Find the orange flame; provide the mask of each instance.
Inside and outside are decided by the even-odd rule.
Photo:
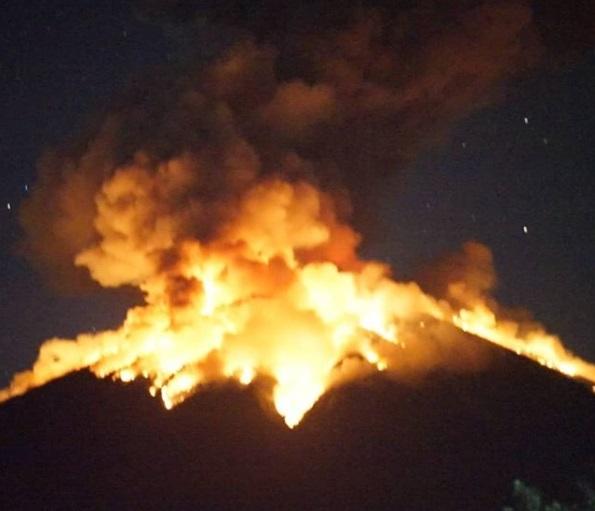
[[[150,395],[160,395],[166,408],[174,407],[205,383],[230,378],[246,386],[258,375],[274,380],[271,399],[289,427],[294,427],[325,391],[332,386],[374,370],[393,370],[393,361],[409,349],[403,340],[413,324],[425,326],[424,318],[445,323],[533,359],[553,369],[595,382],[595,367],[569,354],[558,339],[540,330],[522,332],[520,324],[500,320],[480,298],[471,308],[456,308],[449,302],[433,298],[413,283],[400,283],[390,279],[386,265],[356,258],[357,233],[337,219],[331,198],[308,183],[272,179],[253,185],[232,204],[229,219],[207,243],[179,234],[188,218],[159,209],[160,174],[153,175],[138,167],[121,168],[106,182],[97,198],[96,228],[101,240],[78,255],[75,264],[87,267],[96,280],[107,287],[133,283],[145,293],[145,304],[130,309],[124,322],[117,330],[82,334],[73,340],[51,339],[43,343],[33,368],[15,375],[9,387],[0,392],[0,402],[73,371],[87,367],[100,378],[109,376],[127,382],[141,377],[150,381]]]

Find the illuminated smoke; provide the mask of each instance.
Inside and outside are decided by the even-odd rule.
[[[491,99],[500,82],[535,62],[540,52],[529,9],[521,2],[500,1],[476,4],[447,13],[438,7],[402,9],[386,18],[381,11],[358,11],[333,29],[291,35],[292,46],[275,47],[272,40],[241,39],[213,62],[179,76],[155,77],[130,89],[90,136],[72,150],[47,154],[40,164],[40,180],[22,211],[28,256],[60,284],[89,276],[103,287],[134,286],[143,293],[145,303],[129,310],[125,321],[117,330],[82,334],[73,340],[46,340],[32,369],[18,374],[0,396],[2,401],[80,368],[126,381],[147,378],[151,394],[159,394],[169,409],[206,383],[230,378],[247,385],[259,376],[273,380],[271,399],[289,426],[294,426],[328,388],[376,370],[398,373],[420,372],[438,364],[473,369],[482,363],[482,351],[447,354],[466,331],[570,375],[595,380],[595,368],[567,353],[558,339],[531,322],[516,322],[488,296],[495,281],[488,248],[471,242],[460,255],[436,266],[428,285],[395,282],[386,266],[356,256],[360,237],[350,222],[352,197],[357,220],[361,207],[375,203],[371,184],[402,168],[423,147],[437,140],[452,122]]]

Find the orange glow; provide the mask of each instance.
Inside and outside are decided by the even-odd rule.
[[[461,309],[452,318],[453,324],[464,331],[485,339],[500,346],[536,361],[542,365],[572,377],[580,377],[586,380],[595,381],[595,366],[573,355],[565,349],[560,339],[540,329],[532,330],[522,334],[519,325],[512,321],[498,321],[493,313],[482,304],[478,304],[473,310]]]
[[[126,382],[142,377],[150,382],[149,392],[154,396],[159,394],[167,410],[180,403],[204,384],[230,378],[245,386],[261,375],[274,381],[270,398],[289,427],[295,427],[328,388],[373,371],[393,371],[393,361],[410,349],[401,339],[403,335],[432,335],[430,322],[447,323],[559,371],[595,382],[595,367],[569,354],[557,338],[538,329],[524,331],[521,324],[498,319],[482,298],[475,298],[474,306],[457,309],[452,303],[425,294],[417,284],[394,282],[384,264],[359,260],[355,252],[358,235],[336,217],[332,199],[309,183],[272,179],[255,184],[238,199],[228,220],[208,242],[178,235],[178,226],[187,220],[165,212],[155,220],[151,211],[159,206],[147,201],[141,190],[158,186],[157,177],[137,168],[123,168],[107,181],[97,199],[97,226],[101,241],[79,253],[75,263],[86,268],[102,286],[136,285],[144,292],[146,304],[130,309],[124,322],[117,330],[82,334],[73,340],[51,339],[43,344],[33,368],[15,375],[9,387],[0,392],[3,401],[75,370],[87,368],[99,377],[110,377]],[[125,210],[131,188],[143,199],[129,211]],[[152,232],[137,233],[149,223],[138,215],[151,218]]]

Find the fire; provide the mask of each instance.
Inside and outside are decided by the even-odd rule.
[[[76,264],[88,268],[92,276],[105,287],[131,283],[144,291],[145,303],[130,310],[122,326],[112,331],[80,334],[75,340],[51,339],[43,343],[33,369],[17,374],[8,388],[0,392],[3,401],[72,371],[87,368],[99,377],[110,377],[126,382],[140,378],[148,380],[151,395],[160,396],[167,410],[179,404],[205,384],[230,378],[245,386],[258,377],[268,377],[273,383],[270,399],[289,427],[294,427],[329,388],[372,371],[392,371],[396,359],[410,349],[402,339],[413,333],[419,336],[431,329],[426,322],[447,323],[562,372],[595,382],[595,367],[567,353],[558,339],[542,331],[523,332],[520,324],[499,319],[480,297],[472,308],[456,308],[448,300],[431,297],[414,283],[401,283],[391,279],[388,268],[379,262],[359,260],[356,253],[358,234],[338,219],[332,197],[305,181],[292,182],[277,177],[256,182],[228,204],[227,219],[206,242],[180,233],[188,218],[175,212],[159,211],[162,193],[171,193],[175,183],[163,192],[162,173],[153,174],[138,166],[119,169],[103,186],[96,199],[98,242],[77,255]],[[175,167],[177,180],[183,184],[187,176],[183,167]]]
[[[71,148],[48,153],[40,162],[38,183],[21,210],[27,254],[57,282],[80,277],[80,268],[102,287],[136,286],[143,294],[144,303],[129,310],[122,325],[114,330],[81,334],[74,339],[53,338],[43,343],[33,367],[14,376],[8,388],[0,391],[0,402],[79,369],[123,381],[146,380],[150,395],[159,396],[168,410],[208,383],[231,379],[243,385],[266,380],[270,399],[289,427],[294,427],[328,389],[375,371],[423,370],[442,361],[437,339],[469,332],[564,373],[595,382],[595,367],[567,353],[559,340],[536,325],[512,322],[489,297],[481,279],[452,275],[448,294],[425,292],[419,284],[395,281],[386,265],[358,258],[359,235],[346,221],[349,209],[344,191],[333,190],[329,183],[363,185],[411,163],[421,149],[444,136],[443,130],[492,97],[500,82],[535,64],[540,53],[530,8],[511,2],[455,7],[446,25],[443,8],[419,10],[399,3],[394,10],[347,9],[336,28],[322,24],[280,23],[287,34],[240,39],[211,60],[164,72],[164,80],[139,78],[90,133]]]
[[[494,313],[481,304],[472,310],[462,309],[452,317],[453,324],[465,331],[485,339],[502,347],[532,359],[545,366],[571,377],[578,377],[591,381],[595,381],[595,366],[573,355],[565,349],[560,339],[539,329],[524,334],[520,332],[520,325],[511,321],[498,321]]]

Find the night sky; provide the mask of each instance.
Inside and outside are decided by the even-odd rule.
[[[459,123],[439,147],[429,148],[405,173],[405,183],[395,195],[371,202],[378,211],[384,233],[363,244],[363,254],[391,262],[398,278],[410,278],[423,263],[472,239],[486,243],[493,251],[500,280],[497,295],[504,304],[526,308],[552,332],[560,335],[573,352],[595,361],[595,142],[595,52],[591,51],[562,68],[547,67],[509,86],[500,102],[476,112]],[[36,163],[44,148],[57,144],[78,130],[120,90],[133,75],[174,63],[187,44],[183,33],[165,32],[159,26],[141,21],[125,2],[8,1],[0,21],[2,34],[0,152],[2,162],[0,204],[0,384],[6,383],[13,372],[31,365],[40,342],[52,336],[74,336],[80,331],[113,327],[121,322],[127,305],[139,298],[131,292],[93,292],[65,297],[45,288],[42,280],[14,250],[21,235],[17,215],[20,203],[35,183]],[[209,55],[221,41],[207,39],[202,53]]]

